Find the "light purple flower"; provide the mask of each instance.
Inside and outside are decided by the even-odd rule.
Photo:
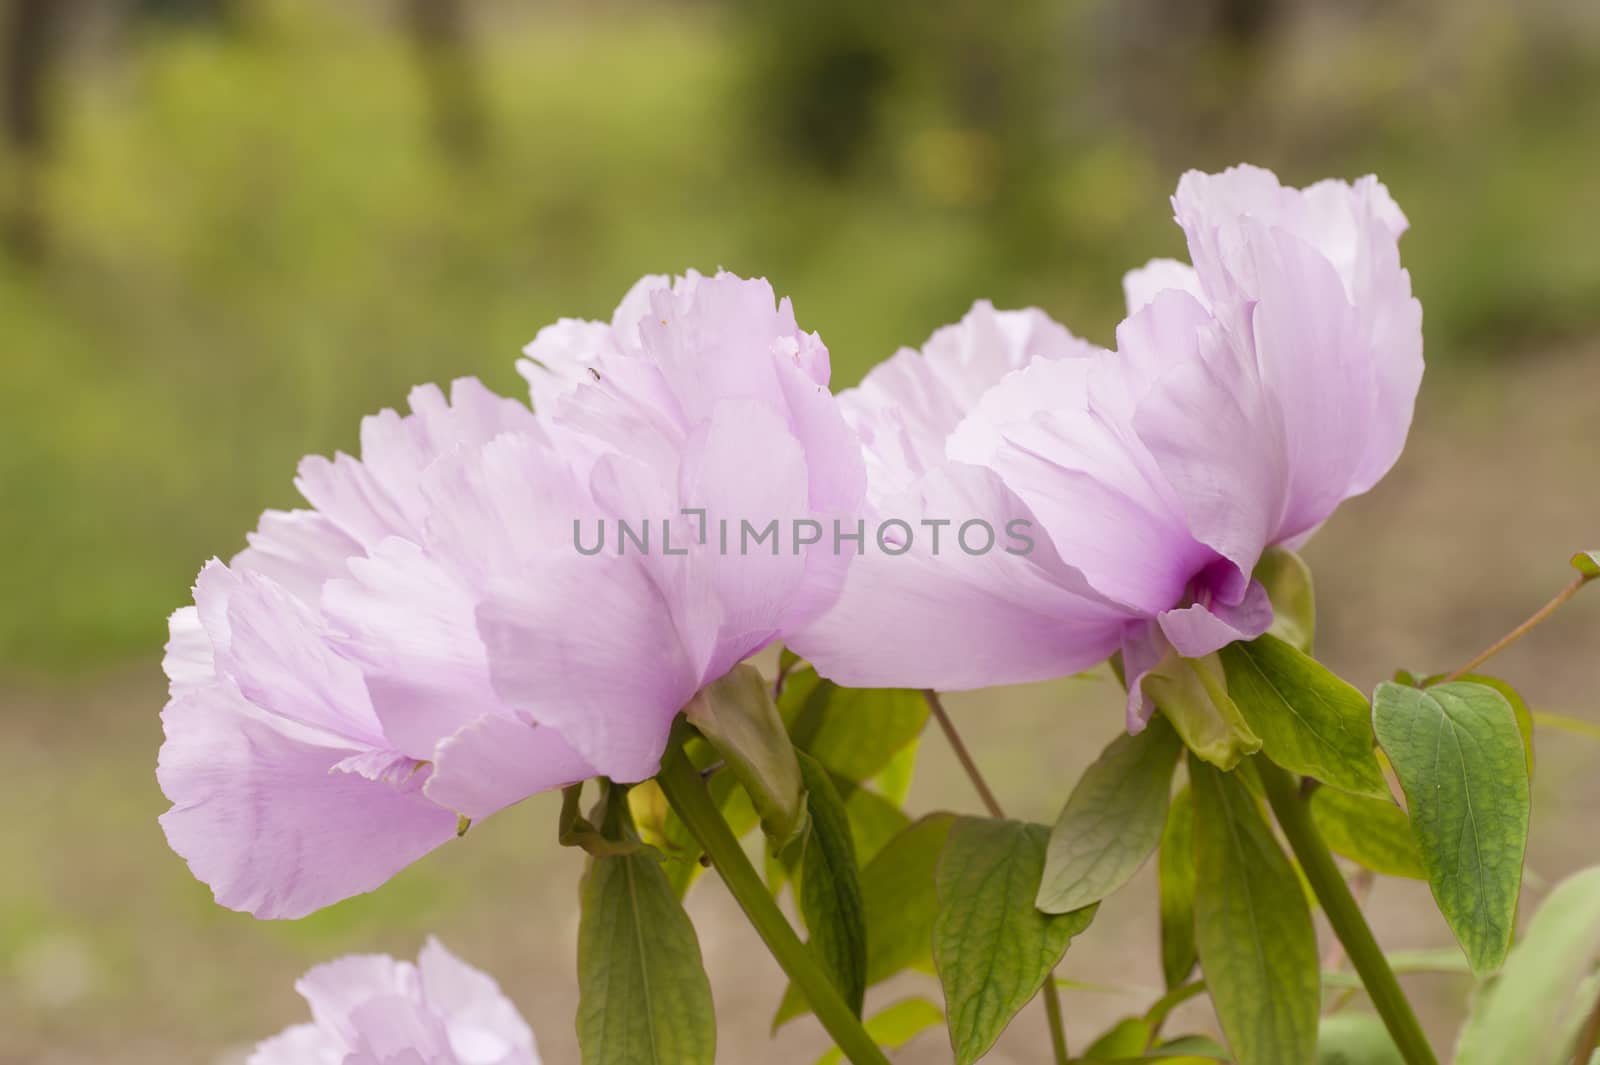
[[[259,1044],[247,1065],[541,1065],[533,1033],[493,979],[455,957],[431,936],[414,964],[383,955],[352,955],[315,967],[294,985],[310,1006],[313,1022],[294,1026]]]
[[[1378,181],[1324,182],[1303,191],[1284,188],[1265,170],[1240,167],[1220,175],[1187,174],[1173,202],[1196,266],[1161,260],[1127,276],[1130,317],[1117,329],[1118,352],[1032,358],[987,389],[944,441],[948,470],[983,469],[1037,521],[1039,537],[1103,602],[1087,615],[1085,594],[1043,598],[1037,613],[1069,627],[1029,631],[993,605],[994,584],[977,590],[959,567],[933,566],[913,612],[936,607],[954,613],[987,643],[1054,641],[1058,675],[1120,645],[1130,680],[1129,726],[1141,729],[1152,711],[1138,679],[1169,652],[1199,658],[1234,640],[1257,637],[1272,623],[1271,605],[1251,572],[1268,546],[1302,544],[1343,500],[1372,488],[1402,449],[1422,371],[1420,313],[1396,249],[1406,221]],[[874,664],[850,646],[861,633],[913,621],[886,601],[865,604],[852,587],[807,640],[821,671],[872,683],[928,685],[949,674],[944,646],[888,664]],[[1034,660],[993,657],[991,673],[959,678],[968,686],[1032,679],[1046,673],[1047,648]],[[859,566],[850,583],[878,578],[878,568]],[[862,436],[870,439],[892,420],[880,416]],[[916,393],[902,387],[899,401],[911,404]]]
[[[867,542],[852,564],[843,594],[831,612],[789,642],[831,680],[856,687],[900,686],[960,689],[1044,679],[1094,665],[1116,649],[1131,612],[1091,589],[1078,571],[1063,562],[1029,506],[990,469],[950,459],[949,438],[985,394],[1015,370],[1034,364],[1068,368],[1087,366],[1100,352],[1036,310],[1000,311],[980,300],[959,323],[938,330],[921,351],[904,349],[869,373],[860,386],[839,394],[840,405],[863,442],[868,468]],[[971,554],[960,544],[961,525],[976,520],[995,532],[995,546],[978,553],[983,527],[972,528]],[[1031,536],[1031,550],[1005,536],[1009,527]],[[879,528],[889,532],[882,545],[873,538]]]
[[[831,604],[844,577],[840,561],[816,551],[723,555],[693,545],[682,507],[702,507],[712,516],[819,516],[856,509],[864,480],[858,448],[827,390],[827,352],[762,282],[692,276],[674,286],[647,280],[628,299],[641,315],[632,328],[558,326],[591,339],[587,345],[530,345],[568,378],[543,396],[540,415],[471,381],[456,382],[449,402],[434,388],[416,389],[409,416],[387,411],[363,422],[361,458],[306,459],[296,482],[316,510],[269,514],[233,563],[210,562],[196,583],[195,604],[174,614],[165,665],[172,684],[158,777],[174,807],[161,819],[171,844],[224,905],[263,917],[295,917],[374,887],[456,833],[460,818],[479,819],[532,794],[598,775],[631,782],[654,774],[675,715],[700,687]],[[619,518],[656,526],[653,551],[580,553],[574,528]],[[663,554],[661,521],[674,521],[678,556]]]
[[[568,567],[567,584],[536,596],[511,587],[492,595],[478,612],[496,688],[516,704],[538,707],[584,751],[625,743],[637,756],[607,773],[632,781],[654,773],[667,724],[692,693],[756,651],[809,623],[837,598],[850,558],[833,550],[826,534],[810,547],[795,542],[796,521],[830,532],[833,519],[858,513],[866,486],[859,445],[829,391],[829,353],[816,335],[799,330],[788,299],[777,302],[767,281],[691,274],[674,282],[649,277],[630,292],[612,325],[564,323],[534,340],[522,369],[561,449],[584,475],[600,512],[651,526],[653,548],[641,558],[640,580],[655,600],[637,632],[619,628],[617,605],[596,596],[632,601],[641,595],[613,581],[598,587],[587,559]],[[661,733],[641,745],[635,707],[654,693]],[[759,533],[775,522],[778,538],[753,547],[742,531],[746,522]],[[670,522],[670,549],[662,538],[661,521]],[[570,676],[596,682],[577,691]]]

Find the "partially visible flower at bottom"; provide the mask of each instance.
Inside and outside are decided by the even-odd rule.
[[[491,977],[459,960],[431,936],[414,964],[383,955],[352,955],[312,968],[294,986],[311,1008],[312,1022],[291,1027],[258,1045],[247,1065],[541,1065],[533,1033]]]

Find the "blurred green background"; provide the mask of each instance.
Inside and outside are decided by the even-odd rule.
[[[360,416],[402,402],[411,384],[472,373],[514,392],[516,350],[556,316],[604,317],[640,274],[716,268],[769,277],[831,348],[838,385],[963,312],[975,297],[1042,306],[1089,339],[1110,343],[1124,269],[1183,249],[1166,200],[1182,170],[1256,161],[1296,183],[1379,172],[1413,222],[1402,251],[1425,309],[1429,375],[1411,452],[1377,494],[1345,509],[1310,551],[1321,578],[1325,653],[1363,686],[1398,666],[1447,667],[1520,619],[1561,581],[1565,554],[1600,543],[1594,475],[1600,322],[1600,8],[1587,0],[1342,2],[1331,0],[1095,0],[532,3],[503,0],[3,0],[3,155],[0,166],[0,677],[0,1061],[215,1061],[302,1015],[288,984],[305,965],[342,949],[414,951],[429,928],[499,974],[539,1029],[549,1064],[577,1060],[571,1032],[574,856],[553,849],[552,807],[541,799],[496,819],[372,895],[295,925],[264,925],[218,910],[161,843],[154,773],[164,622],[205,558],[237,551],[262,508],[291,506],[297,458],[354,447]],[[953,699],[1018,812],[1049,820],[1078,770],[1117,728],[1116,693],[1090,683]],[[712,887],[696,893],[725,1028],[723,1061],[809,1062],[824,1044],[811,1028],[766,1051],[765,1026],[781,984]],[[1506,663],[1536,702],[1588,717],[1600,618],[1581,602]],[[1076,976],[1137,988],[1158,982],[1147,884],[1107,911],[1066,965]],[[1554,748],[1540,782],[1534,864],[1551,877],[1593,858],[1568,829],[1600,794],[1572,741]],[[1405,946],[1448,941],[1422,900],[1400,888],[1374,902]],[[931,741],[915,802],[972,805],[948,759]],[[1067,1002],[1077,1039],[1138,998]],[[995,1061],[1045,1061],[1041,1030],[1010,1033]],[[1433,982],[1428,1023],[1448,1033],[1461,989]],[[947,1060],[931,1036],[903,1060]]]

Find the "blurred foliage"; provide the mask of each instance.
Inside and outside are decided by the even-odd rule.
[[[514,352],[557,315],[604,316],[639,274],[697,267],[767,275],[830,345],[840,385],[986,296],[1007,307],[1035,302],[1100,343],[1111,343],[1122,272],[1152,256],[1183,253],[1165,201],[1181,169],[1257,161],[1296,181],[1378,170],[1414,221],[1403,251],[1425,306],[1432,366],[1487,352],[1506,359],[1551,335],[1592,328],[1600,317],[1600,213],[1592,209],[1600,128],[1600,45],[1582,3],[1498,14],[1485,5],[1402,4],[1341,15],[1333,4],[1251,4],[1024,0],[1002,17],[956,1],[731,5],[480,6],[463,52],[418,56],[401,4],[342,6],[295,0],[168,3],[71,55],[52,102],[58,131],[33,192],[49,238],[40,257],[0,257],[0,337],[9,379],[0,396],[0,493],[9,513],[0,533],[0,666],[55,672],[152,651],[203,558],[236,552],[261,508],[293,506],[292,470],[300,454],[354,447],[361,415],[403,401],[409,385],[470,373],[515,392]],[[9,191],[19,164],[8,158],[0,175]]]

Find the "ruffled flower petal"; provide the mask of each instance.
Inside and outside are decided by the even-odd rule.
[[[162,716],[166,737],[158,767],[158,779],[173,807],[160,818],[169,843],[224,906],[263,918],[297,918],[342,899],[374,889],[410,863],[456,835],[456,815],[426,800],[416,779],[397,784],[334,770],[338,762],[356,752],[318,745],[280,730],[269,718],[220,685],[213,692],[183,696],[170,703]]]
[[[540,1065],[533,1034],[492,978],[462,962],[430,936],[415,965],[384,955],[353,955],[313,968],[294,985],[311,1007],[313,1023],[294,1026],[258,1046],[248,1065]]]

